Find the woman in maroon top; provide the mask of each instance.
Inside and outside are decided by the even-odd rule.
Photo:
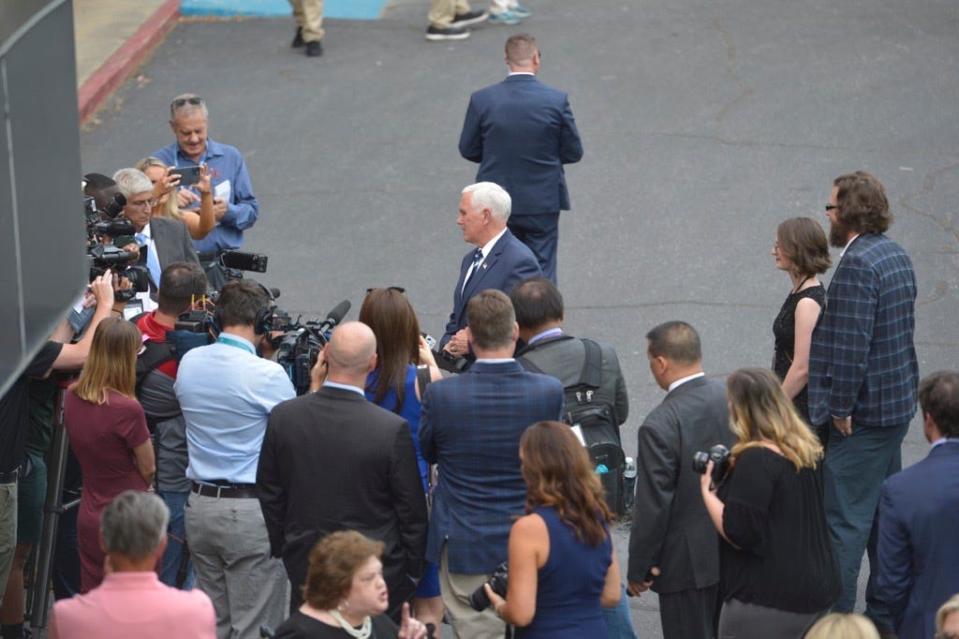
[[[81,591],[85,593],[99,585],[103,577],[104,554],[99,543],[100,514],[113,498],[125,490],[149,490],[155,470],[154,453],[143,410],[134,396],[136,359],[141,343],[140,333],[133,324],[118,318],[111,318],[100,323],[95,332],[90,352],[79,378],[65,396],[65,425],[71,445],[82,470],[82,494],[78,518],[78,542],[81,565]]]

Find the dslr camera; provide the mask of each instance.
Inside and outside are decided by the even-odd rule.
[[[718,444],[711,447],[708,452],[704,451],[698,451],[693,456],[692,467],[695,472],[703,475],[706,471],[708,462],[713,461],[712,479],[713,483],[717,485],[724,479],[729,467],[729,462],[730,452],[724,445]]]
[[[507,592],[508,578],[508,566],[505,561],[495,568],[487,583],[495,593],[501,597],[505,597]],[[481,611],[490,606],[491,602],[485,591],[484,584],[470,594],[469,599],[470,606],[477,611]]]

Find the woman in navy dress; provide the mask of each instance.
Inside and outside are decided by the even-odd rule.
[[[517,627],[516,637],[526,639],[576,639],[608,636],[601,607],[615,607],[621,596],[620,575],[608,528],[612,516],[606,505],[601,485],[585,450],[567,425],[557,422],[538,422],[527,429],[520,441],[520,459],[527,488],[526,515],[515,522],[510,532],[507,595],[504,600],[486,584],[486,591],[495,610],[506,622]]]
[[[377,368],[367,377],[366,394],[368,400],[403,417],[409,425],[415,449],[424,491],[429,491],[429,467],[422,455],[418,434],[421,406],[420,399],[422,391],[417,384],[417,366],[425,366],[429,379],[440,379],[441,375],[429,348],[420,334],[417,316],[402,289],[391,287],[370,290],[365,298],[358,319],[371,328],[376,338],[377,346]],[[443,615],[443,607],[439,586],[438,565],[427,562],[424,575],[417,589],[414,601],[414,613],[419,620],[439,628]]]

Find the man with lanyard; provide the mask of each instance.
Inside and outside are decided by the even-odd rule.
[[[288,616],[289,583],[281,560],[270,556],[269,539],[255,488],[256,471],[269,413],[277,403],[294,398],[295,390],[281,365],[257,356],[257,345],[263,340],[268,316],[268,298],[260,285],[250,280],[229,281],[221,291],[216,311],[221,332],[216,343],[192,349],[181,359],[174,388],[185,420],[188,455],[187,477],[193,482],[184,519],[198,585],[211,599],[216,610],[218,637],[257,638],[261,623],[275,627]]]
[[[175,98],[170,105],[170,125],[177,141],[151,154],[167,164],[178,168],[206,164],[210,172],[214,196],[214,208],[217,224],[205,238],[193,241],[204,267],[217,258],[220,251],[241,248],[243,241],[243,231],[252,227],[258,219],[259,207],[243,156],[235,147],[216,142],[208,137],[208,110],[204,100],[195,94],[183,94]],[[199,205],[199,195],[184,187],[177,191],[178,206],[191,209]]]

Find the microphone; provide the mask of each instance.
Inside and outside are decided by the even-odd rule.
[[[328,314],[321,326],[321,330],[324,331],[330,330],[336,327],[343,319],[349,311],[351,307],[351,302],[348,300],[344,300],[336,305]]]

